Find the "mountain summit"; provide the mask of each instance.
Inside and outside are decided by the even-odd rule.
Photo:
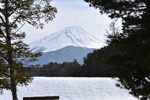
[[[31,50],[34,52],[38,52],[38,51],[46,53],[44,52],[47,52],[53,51],[69,46],[79,47],[88,48],[94,48],[96,49],[102,47],[102,42],[95,34],[91,34],[87,32],[82,28],[78,26],[69,26],[71,27],[67,27],[63,29],[58,32],[50,34],[50,35],[36,41],[30,44]]]

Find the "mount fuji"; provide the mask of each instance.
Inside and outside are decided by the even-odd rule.
[[[101,40],[98,35],[89,33],[87,32],[82,28],[78,26],[69,26],[71,27],[67,27],[55,33],[50,34],[50,35],[36,41],[30,44],[30,47],[33,52],[43,52],[43,56],[40,57],[38,63],[42,64],[40,65],[46,64],[50,62],[56,62],[61,63],[66,61],[67,62],[73,61],[75,58],[81,65],[83,62],[83,57],[85,57],[88,53],[94,51],[92,50],[100,48],[103,46],[103,42]]]

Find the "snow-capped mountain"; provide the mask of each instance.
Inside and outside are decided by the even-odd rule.
[[[83,28],[76,26],[69,26],[71,27],[67,27],[59,31],[60,32],[53,33],[50,35],[36,41],[30,44],[30,47],[33,52],[44,52],[44,53],[57,50],[68,46],[82,47],[85,48],[96,48],[96,49],[101,47],[103,46],[103,42],[99,39],[99,36],[97,36],[94,34],[89,33],[84,30]]]

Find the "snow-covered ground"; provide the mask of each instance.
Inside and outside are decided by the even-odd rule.
[[[137,99],[128,94],[128,91],[121,89],[115,86],[116,81],[109,78],[69,78],[61,78],[51,77],[53,78],[45,77],[35,77],[32,83],[25,87],[18,86],[18,94],[19,100],[23,100],[23,97],[27,97],[44,96],[60,96],[60,100],[137,100]],[[11,92],[5,90],[3,94],[1,95],[0,96],[0,100],[12,100],[11,97]]]

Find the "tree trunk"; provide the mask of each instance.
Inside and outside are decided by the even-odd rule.
[[[12,48],[11,36],[11,32],[9,18],[10,17],[9,14],[10,14],[8,8],[9,10],[8,5],[9,5],[8,1],[10,0],[4,0],[5,4],[5,18],[6,22],[5,25],[6,30],[5,28],[6,36],[6,43],[8,44],[6,44],[8,48],[7,50],[7,54],[8,60],[9,65],[8,65],[10,69],[10,76],[11,74],[10,80],[10,84],[12,95],[12,99],[14,100],[18,100],[17,95],[17,90],[16,79],[14,78],[15,74],[15,70],[12,68],[13,62],[13,55],[12,57],[13,53]]]
[[[17,96],[17,92],[16,89],[14,89],[12,90],[12,94],[13,98],[12,96],[13,100],[18,100]]]
[[[14,100],[18,100],[17,93],[17,87],[13,78],[11,81],[11,86],[12,98]]]

